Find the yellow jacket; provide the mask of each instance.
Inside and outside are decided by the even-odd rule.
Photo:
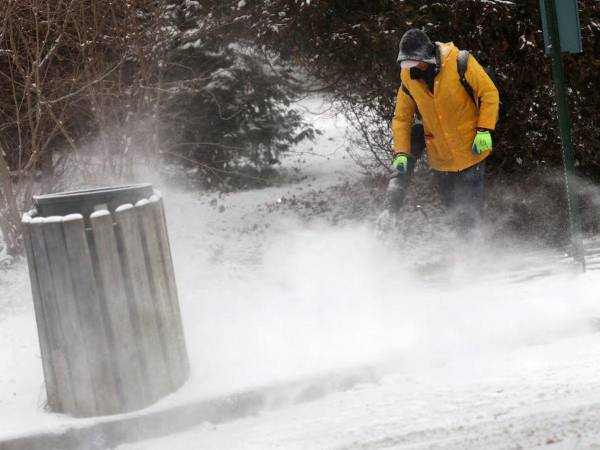
[[[469,58],[465,77],[473,90],[475,98],[479,98],[479,110],[469,96],[460,81],[457,68],[457,58],[459,50],[451,43],[438,43],[440,51],[440,67],[434,82],[434,95],[428,88],[424,81],[411,79],[409,70],[401,69],[401,79],[402,85],[398,92],[396,106],[392,126],[395,153],[410,153],[410,138],[414,115],[417,107],[422,117],[426,139],[429,162],[433,169],[441,171],[461,171],[483,160],[489,155],[489,151],[474,155],[471,150],[477,128],[495,129],[499,107],[499,94],[494,84],[485,71],[472,55]],[[403,86],[409,91],[410,95],[405,92]]]

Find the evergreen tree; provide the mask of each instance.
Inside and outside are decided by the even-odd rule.
[[[167,154],[182,161],[201,175],[201,180],[207,185],[240,186],[262,183],[270,167],[278,162],[280,155],[302,140],[314,136],[314,130],[304,122],[300,113],[290,106],[298,94],[299,86],[289,65],[281,65],[274,56],[263,51],[251,41],[234,33],[236,8],[232,10],[220,2],[176,1],[168,7],[168,20],[172,30],[171,37],[172,47],[165,79],[170,88],[166,105],[162,112],[163,128],[162,135]]]

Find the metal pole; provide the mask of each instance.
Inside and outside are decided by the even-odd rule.
[[[574,174],[574,161],[568,100],[565,81],[558,22],[555,0],[547,0],[543,2],[549,28],[548,35],[551,41],[548,43],[552,58],[552,66],[558,110],[559,129],[562,146],[566,194],[567,198],[573,252],[575,260],[581,263],[582,270],[586,271],[586,267],[582,236],[582,231],[578,198],[573,190]]]

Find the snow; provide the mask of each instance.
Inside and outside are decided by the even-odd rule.
[[[115,209],[115,212],[120,212],[128,210],[133,208],[134,206],[131,204],[123,204],[125,205],[121,205]]]
[[[386,376],[377,384],[362,384],[343,392],[333,393],[320,400],[264,412],[259,415],[219,425],[201,424],[189,433],[119,447],[120,450],[156,450],[168,448],[204,449],[385,449],[392,448],[447,449],[546,448],[546,443],[564,444],[566,449],[583,448],[582,443],[598,441],[598,348],[590,336],[566,339],[551,345],[530,345],[514,351],[509,355],[493,355],[477,358],[431,361],[423,366],[419,361],[399,362],[395,373]],[[582,427],[591,417],[592,423],[587,425],[592,434]]]
[[[70,214],[63,217],[62,218],[62,222],[66,222],[73,221],[83,220],[83,216],[80,214]]]
[[[97,218],[110,215],[110,213],[108,210],[102,209],[103,210],[98,210],[93,212],[90,216],[91,219]]]
[[[50,217],[46,217],[43,219],[43,223],[47,224],[48,223],[60,223],[63,221],[63,217],[61,216],[48,216]]]
[[[267,207],[298,195],[356,183],[361,174],[345,154],[345,122],[336,116],[310,115],[325,132],[313,146],[305,144],[283,162],[290,181],[271,188],[226,194],[189,193],[158,185],[163,193],[192,374],[187,385],[155,406],[179,404],[326,372],[370,364],[382,369],[378,383],[366,383],[307,402],[264,411],[258,415],[217,425],[205,423],[186,433],[122,446],[119,450],[180,448],[193,449],[264,449],[505,448],[591,444],[600,434],[600,343],[594,318],[600,317],[600,302],[597,294],[600,272],[568,273],[514,284],[484,276],[525,259],[520,252],[492,247],[487,259],[478,259],[478,249],[457,254],[457,269],[449,271],[443,281],[427,282],[427,266],[417,270],[401,250],[394,250],[375,238],[371,223],[349,222],[334,226],[316,217],[300,217],[289,208]],[[68,427],[75,419],[43,411],[43,378],[25,262],[21,261],[14,268],[0,272],[0,285],[5,293],[0,302],[0,436],[53,426]],[[309,110],[326,109],[313,99],[304,104]]]

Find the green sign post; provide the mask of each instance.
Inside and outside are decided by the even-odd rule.
[[[559,0],[554,2],[556,12],[554,16],[558,22],[558,27],[562,52],[573,53],[580,53],[583,51],[582,44],[578,5],[577,0]],[[550,35],[550,25],[548,21],[549,15],[546,10],[547,4],[547,0],[541,0],[541,15],[544,35],[546,55],[550,56],[552,55],[550,43],[552,39]]]
[[[565,82],[562,52],[580,53],[582,49],[577,0],[559,0],[559,9],[555,0],[540,0],[545,40],[546,53],[552,57],[552,65],[558,111],[559,128],[562,146],[566,192],[568,205],[573,253],[575,260],[580,263],[583,271],[586,269],[578,198],[573,190],[574,172],[574,161],[569,112],[568,99]]]

